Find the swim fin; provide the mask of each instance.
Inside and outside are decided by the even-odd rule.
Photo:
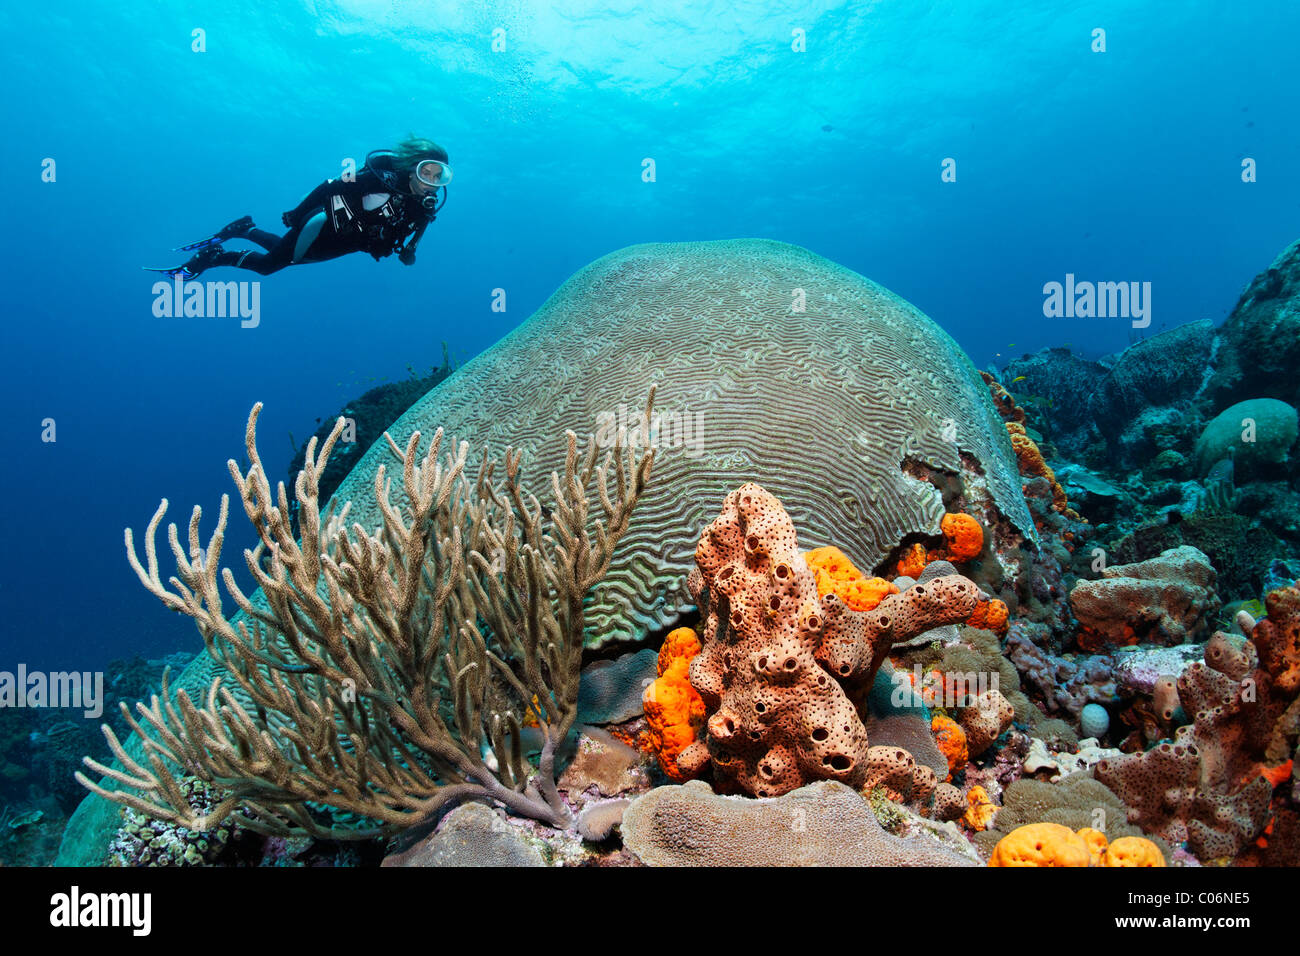
[[[244,216],[224,227],[215,234],[175,248],[175,251],[194,251],[218,244],[228,239],[242,237],[255,226],[251,216]]]
[[[167,276],[173,279],[180,278],[186,280],[193,279],[207,269],[216,264],[215,260],[224,254],[224,250],[219,241],[213,244],[206,245],[198,252],[183,264],[175,267],[141,267],[146,271],[153,271]]]
[[[189,269],[187,265],[167,268],[163,267],[141,267],[145,271],[152,271],[166,276],[172,279],[180,278],[186,280],[194,278],[197,274]]]

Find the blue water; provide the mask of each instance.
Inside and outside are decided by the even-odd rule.
[[[143,527],[164,495],[182,520],[195,502],[214,515],[252,402],[263,401],[262,444],[273,477],[284,475],[295,438],[369,386],[439,364],[443,341],[458,360],[473,356],[527,317],[575,269],[631,242],[761,236],[802,244],[895,290],[947,328],[980,366],[1062,342],[1094,356],[1128,345],[1127,321],[1043,319],[1042,284],[1065,276],[1153,283],[1153,331],[1200,318],[1224,319],[1244,285],[1296,236],[1300,197],[1294,59],[1300,9],[1294,2],[1050,3],[1033,0],[846,3],[591,3],[233,2],[8,4],[0,15],[5,75],[3,165],[6,182],[4,369],[4,553],[0,576],[0,667],[97,668],[114,657],[200,646],[191,622],[164,609],[138,585],[123,556],[122,528]],[[412,131],[445,145],[456,173],[447,206],[423,240],[415,267],[361,255],[287,270],[262,281],[260,326],[243,330],[236,319],[155,319],[148,265],[173,265],[172,248],[249,212],[267,229],[311,187]],[[251,537],[237,514],[225,557],[236,563]],[[1258,161],[1258,183],[1240,181],[1243,157]],[[490,311],[494,288],[507,290],[507,312]],[[1089,49],[1095,27],[1107,30],[1107,52]],[[940,181],[945,157],[957,160],[957,182]],[[807,52],[791,51],[793,28],[806,31]],[[57,442],[40,441],[45,418],[55,419]],[[644,158],[655,159],[657,182],[641,181]],[[191,50],[194,29],[204,30],[205,53]],[[55,182],[41,181],[45,159],[55,160]],[[505,30],[506,50],[491,51],[495,29]]]

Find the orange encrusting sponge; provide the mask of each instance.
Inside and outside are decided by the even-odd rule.
[[[998,843],[988,863],[989,867],[1089,867],[1092,861],[1092,853],[1087,841],[1068,827],[1052,823],[1037,823],[1022,826],[1012,831]]]
[[[955,512],[946,514],[941,522],[941,530],[945,540],[945,547],[937,557],[956,563],[966,562],[978,556],[983,548],[984,539],[983,530],[978,522],[969,514]]]
[[[999,809],[990,799],[984,787],[978,785],[971,788],[967,795],[968,808],[964,816],[965,823],[976,831],[987,830]]]
[[[985,601],[980,601],[966,624],[974,628],[992,631],[1000,635],[1006,634],[1009,627],[1009,614],[1007,606],[1004,602],[996,599]]]
[[[1043,822],[1019,827],[1000,840],[987,864],[992,867],[1162,867],[1166,864],[1160,849],[1149,839],[1133,836],[1121,837],[1108,844],[1105,834],[1094,828],[1086,827],[1073,831],[1062,825]]]
[[[940,560],[961,564],[973,560],[982,552],[984,545],[984,532],[978,521],[971,515],[960,512],[949,512],[942,518],[940,528],[944,541],[940,547],[927,551],[924,544],[916,543],[904,549],[896,565],[897,575],[917,578],[929,563]]]
[[[664,773],[674,780],[683,781],[686,777],[677,766],[676,758],[680,752],[699,738],[705,721],[705,704],[689,682],[689,664],[702,648],[693,628],[683,627],[670,632],[660,650],[657,667],[658,678],[647,687],[643,695],[643,707],[648,727],[640,740],[643,748],[655,754]]]
[[[868,578],[854,566],[847,556],[836,547],[829,546],[810,550],[803,555],[809,568],[814,574],[819,598],[833,592],[849,607],[858,611],[869,611],[879,605],[888,595],[898,593],[898,587],[879,577]]]
[[[949,768],[948,780],[951,780],[953,774],[959,769],[964,767],[969,760],[965,732],[957,722],[941,714],[935,714],[932,718],[932,731],[937,746],[947,759]]]

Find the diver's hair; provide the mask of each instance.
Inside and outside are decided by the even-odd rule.
[[[446,150],[433,141],[410,134],[408,138],[399,143],[393,150],[393,168],[403,176],[409,176],[421,161],[432,159],[445,163],[450,162]]]

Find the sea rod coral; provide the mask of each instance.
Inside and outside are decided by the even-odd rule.
[[[122,770],[85,758],[86,766],[128,789],[111,791],[78,773],[80,783],[108,799],[191,830],[209,830],[242,806],[245,826],[265,833],[357,837],[407,826],[434,814],[451,800],[490,796],[516,813],[552,824],[568,823],[569,813],[554,784],[555,751],[575,722],[587,593],[600,581],[650,474],[653,452],[637,457],[620,440],[599,465],[594,437],[583,456],[570,430],[563,476],[551,473],[554,498],[548,511],[519,485],[521,453],[506,449],[503,481],[485,453],[475,481],[464,474],[469,443],[462,442],[442,458],[443,434],[440,428],[421,456],[418,430],[403,448],[388,440],[403,467],[399,505],[382,464],[373,481],[382,527],[346,526],[350,502],[320,515],[317,484],[345,424],[341,418],[317,454],[313,438],[296,484],[301,543],[292,534],[284,484],[274,496],[256,445],[257,404],[247,424],[248,471],[228,462],[246,513],[261,540],[244,558],[262,594],[245,596],[228,568],[219,575],[241,613],[228,622],[217,580],[229,499],[205,548],[199,538],[201,510],[195,507],[184,546],[173,523],[167,532],[178,570],[167,588],[160,577],[154,537],[168,505],[165,498],[147,528],[143,565],[126,530],[128,558],[140,579],[167,607],[194,617],[209,653],[223,670],[197,705],[184,690],[137,705],[139,720],[122,710],[144,747],[144,760],[134,760],[108,727],[103,728]],[[186,799],[181,782],[189,774],[229,792],[210,812],[202,813]],[[376,822],[378,828],[331,829],[308,804],[329,806]],[[524,756],[521,728],[531,717],[544,738],[536,773]],[[596,518],[588,520],[593,487],[600,503]]]

